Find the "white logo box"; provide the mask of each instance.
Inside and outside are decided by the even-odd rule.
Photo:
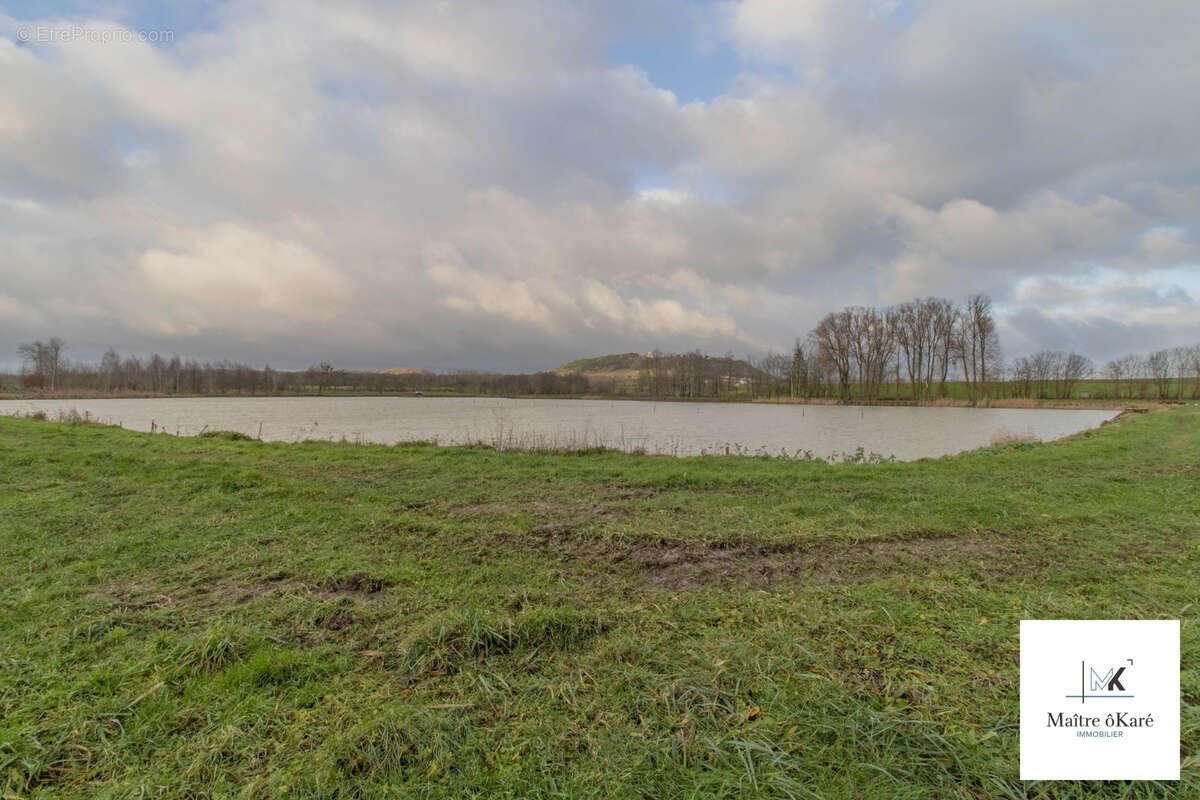
[[[1020,624],[1020,776],[1022,780],[1179,780],[1180,771],[1180,625],[1178,620],[1023,620]]]

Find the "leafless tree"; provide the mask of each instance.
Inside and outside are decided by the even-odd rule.
[[[1062,352],[1044,350],[1036,353],[1029,357],[1031,381],[1035,388],[1034,396],[1044,399],[1058,396],[1061,390],[1060,382],[1063,372],[1065,356]]]
[[[1192,372],[1192,361],[1195,357],[1195,348],[1182,346],[1170,349],[1171,370],[1176,379],[1175,390],[1175,399],[1182,399],[1185,395],[1185,385]]]
[[[1063,398],[1070,398],[1079,381],[1091,377],[1094,372],[1094,365],[1090,358],[1076,353],[1070,352],[1062,360],[1060,384],[1061,391],[1059,396]]]
[[[1164,349],[1149,354],[1146,360],[1146,364],[1157,391],[1157,395],[1161,400],[1169,396],[1170,383],[1172,375],[1170,351]]]
[[[960,312],[950,301],[942,299],[930,299],[931,326],[933,334],[933,346],[930,353],[930,362],[927,374],[930,382],[937,373],[939,389],[939,396],[945,396],[947,379],[952,363],[955,339]]]
[[[29,343],[23,343],[18,346],[18,352],[23,362],[23,368],[30,374],[38,376],[36,383],[45,383],[51,392],[58,388],[59,376],[63,363],[63,354],[66,349],[66,341],[56,336],[45,341],[39,340]]]
[[[974,405],[989,394],[989,372],[995,369],[1000,356],[998,339],[996,333],[991,300],[987,295],[975,294],[969,296],[959,316],[956,340],[958,357],[962,367],[969,401]]]
[[[1125,357],[1127,380],[1127,394],[1130,398],[1137,397],[1144,397],[1147,393],[1146,383],[1150,374],[1149,366],[1147,357],[1139,354],[1132,354]]]
[[[849,399],[850,393],[853,359],[852,314],[850,310],[828,313],[817,325],[810,335],[819,361],[823,362],[837,377],[839,397],[844,401]]]
[[[100,370],[104,377],[105,385],[104,392],[112,391],[121,389],[119,384],[121,369],[121,360],[119,355],[113,347],[109,346],[101,359]]]
[[[923,398],[926,381],[925,371],[928,360],[928,354],[933,348],[929,309],[925,301],[914,300],[895,307],[893,315],[896,342],[900,358],[907,373],[913,400],[919,400]]]
[[[1117,398],[1121,397],[1124,382],[1127,378],[1126,372],[1127,362],[1125,358],[1118,358],[1108,361],[1104,368],[1104,377],[1109,381],[1110,389],[1112,396]]]
[[[1013,386],[1013,395],[1020,397],[1032,397],[1035,371],[1034,360],[1028,356],[1023,356],[1013,361],[1010,367],[1010,375]]]
[[[857,371],[860,397],[865,400],[877,399],[895,348],[893,329],[888,312],[866,307],[847,308],[850,330],[850,347]]]
[[[797,339],[794,344],[789,372],[789,396],[794,398],[810,397],[810,362],[812,361],[810,348],[801,340]]]
[[[1186,374],[1192,379],[1192,387],[1191,396],[1194,400],[1200,398],[1200,343],[1188,348],[1189,353]]]

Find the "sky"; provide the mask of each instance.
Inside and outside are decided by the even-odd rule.
[[[976,0],[559,0],[406,2],[266,0],[184,3],[0,1],[0,367],[15,368],[17,343],[58,334],[74,358],[97,360],[105,347],[297,368],[325,359],[345,368],[536,370],[588,355],[655,349],[747,354],[786,349],[831,309],[982,292],[993,297],[1005,356],[1049,349],[1077,350],[1097,360],[1200,341],[1200,4],[1192,0],[1070,0],[981,3]]]

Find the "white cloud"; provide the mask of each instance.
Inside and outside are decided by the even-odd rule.
[[[210,325],[230,325],[247,312],[263,312],[303,321],[333,319],[352,298],[352,286],[327,260],[300,242],[278,239],[233,223],[222,223],[210,228],[175,236],[181,242],[177,250],[152,248],[139,255],[138,264],[152,294],[175,299],[172,308],[186,308],[193,320],[208,319]],[[169,331],[169,324],[160,328]]]
[[[685,205],[691,198],[691,194],[684,190],[665,188],[650,188],[639,191],[638,197],[645,202],[669,207]]]
[[[644,301],[635,297],[630,304],[633,318],[637,326],[651,334],[660,333],[683,334],[701,337],[710,337],[716,335],[731,337],[737,334],[737,327],[732,318],[725,316],[709,315],[685,308],[678,300],[666,299]]]
[[[507,279],[485,274],[465,264],[462,254],[451,244],[440,242],[426,245],[424,257],[430,279],[448,292],[439,301],[444,308],[467,316],[488,315],[531,326],[549,335],[568,335],[576,328],[598,329],[613,335],[623,334],[689,336],[704,339],[719,337],[745,340],[733,319],[727,315],[688,308],[676,299],[633,297],[626,301],[610,287],[596,280],[578,281],[567,276],[568,285],[563,287],[550,280],[536,278]]]
[[[68,42],[29,48],[0,39],[0,273],[4,279],[0,335],[7,340],[60,333],[73,341],[300,364],[328,356],[362,364],[534,368],[599,350],[784,347],[828,309],[928,294],[992,293],[1005,314],[1038,313],[1055,325],[1029,325],[1016,346],[1046,346],[1102,313],[1139,322],[1169,345],[1200,338],[1192,286],[1164,275],[1195,271],[1200,255],[1200,106],[1191,98],[1200,79],[1200,7],[1191,1],[1161,3],[1153,14],[1125,2],[891,4],[872,0],[679,4],[530,2],[517,7],[460,2],[409,4],[264,1],[219,7],[203,29],[181,32],[174,44]],[[728,76],[726,94],[684,105],[638,65],[612,63],[606,53],[629,25],[660,25],[659,36],[683,16],[708,48],[731,47],[743,73]],[[1100,268],[1112,271],[1108,294],[1080,280]],[[66,15],[52,24],[113,25]]]
[[[546,281],[509,280],[487,275],[462,265],[462,256],[453,245],[438,243],[427,246],[425,256],[428,275],[437,284],[450,290],[440,301],[446,308],[466,314],[477,312],[533,326],[547,333],[557,333],[559,329],[558,317],[572,308],[574,304],[569,295]]]
[[[4,294],[0,293],[0,316],[27,324],[32,325],[40,324],[43,320],[43,316],[37,309],[31,308],[17,300]]]

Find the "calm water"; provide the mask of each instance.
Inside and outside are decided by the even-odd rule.
[[[100,420],[147,432],[153,422],[158,429],[190,436],[207,430],[235,430],[268,440],[341,439],[389,444],[409,440],[436,440],[444,445],[480,441],[495,444],[605,445],[681,455],[744,450],[770,452],[808,450],[821,457],[863,451],[906,460],[950,454],[990,444],[1000,436],[1025,436],[1049,440],[1094,427],[1118,412],[1105,410],[994,409],[686,403],[591,400],[519,400],[488,398],[307,398],[205,398],[0,401],[0,413],[13,414],[41,409],[51,415],[74,409]]]

